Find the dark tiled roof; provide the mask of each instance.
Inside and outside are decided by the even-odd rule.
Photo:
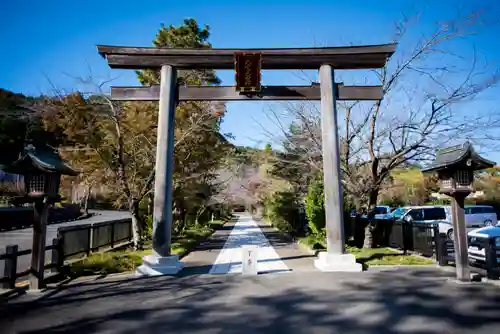
[[[2,168],[5,172],[17,174],[26,174],[32,171],[43,171],[49,173],[57,172],[61,174],[75,176],[79,174],[80,172],[72,167],[60,157],[56,150],[46,147],[41,149],[32,147],[27,147],[22,157],[9,166],[5,166]]]
[[[465,143],[440,150],[436,153],[436,158],[434,162],[430,165],[422,170],[422,172],[429,172],[444,168],[457,166],[464,165],[469,158],[471,163],[470,168],[477,170],[493,167],[495,163],[484,158],[475,152],[470,142],[465,142]]]

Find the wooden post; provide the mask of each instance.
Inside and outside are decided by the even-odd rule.
[[[172,187],[174,144],[174,133],[175,111],[177,104],[177,76],[176,69],[171,66],[165,65],[161,67],[161,80],[159,110],[157,134],[157,149],[156,154],[155,177],[154,209],[153,216],[153,248],[154,254],[160,257],[165,257],[170,255],[170,251],[172,224],[172,211],[173,191]]]
[[[62,271],[63,264],[64,259],[62,249],[62,239],[61,239],[57,237],[52,239],[52,243],[53,249],[52,247],[51,256],[51,262],[52,266],[51,271],[53,273],[61,273]]]
[[[454,229],[453,228],[454,238],[455,259],[456,267],[456,277],[458,281],[465,282],[469,282],[471,279],[468,258],[468,247],[467,232],[465,222],[465,217],[464,204],[466,195],[458,193],[453,197],[452,206],[452,217]]]
[[[114,222],[113,221],[110,225],[110,247],[113,248],[114,248],[115,230]]]
[[[321,116],[322,138],[323,163],[324,183],[326,228],[327,234],[327,253],[340,254],[344,254],[344,233],[343,228],[344,224],[343,209],[343,202],[341,181],[339,141],[336,104],[337,86],[334,82],[334,71],[332,67],[328,65],[323,65],[320,69],[319,75],[321,90]]]
[[[485,258],[487,274],[487,278],[490,279],[498,279],[498,266],[499,268],[496,249],[495,239],[496,238],[492,237],[487,239],[486,244],[484,249],[485,251]]]
[[[48,199],[46,196],[45,198],[34,203],[34,215],[33,236],[32,253],[31,268],[29,278],[29,289],[38,290],[44,288],[44,274],[45,256],[46,236],[46,232],[48,212]]]
[[[5,251],[7,257],[4,261],[4,272],[3,276],[8,278],[9,280],[2,284],[2,288],[7,289],[14,289],[15,287],[17,268],[17,259],[18,245],[7,245]]]
[[[448,238],[446,234],[442,233],[438,233],[437,235],[436,242],[436,254],[439,266],[447,266],[448,264],[447,238],[448,240]]]
[[[89,256],[91,252],[92,246],[93,228],[93,224],[90,224],[89,228],[88,226],[88,232],[87,230],[88,236],[88,242],[86,251],[86,255]]]

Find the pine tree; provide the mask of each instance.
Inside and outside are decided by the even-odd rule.
[[[213,47],[208,41],[210,34],[208,24],[201,29],[195,19],[185,19],[183,24],[177,27],[170,25],[166,28],[163,24],[153,41],[153,45],[158,48],[182,48],[205,49]],[[200,85],[215,85],[220,84],[220,80],[216,75],[214,70],[206,69],[208,70],[198,70],[178,71],[179,84]],[[150,70],[137,71],[138,78],[142,85],[146,85],[159,84],[160,80],[160,71]]]

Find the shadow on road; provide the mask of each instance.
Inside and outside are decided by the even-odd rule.
[[[218,276],[160,277],[112,280],[73,285],[53,290],[32,301],[20,301],[4,306],[0,315],[2,333],[131,333],[212,333],[312,333],[320,331],[330,333],[490,333],[497,332],[500,325],[500,296],[498,288],[488,285],[472,285],[462,286],[449,282],[445,272],[430,270],[401,270],[373,273],[345,273],[329,274],[321,273],[294,275],[267,275],[251,278],[230,275]]]

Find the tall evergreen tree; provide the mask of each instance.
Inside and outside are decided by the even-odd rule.
[[[42,146],[48,144],[55,146],[58,144],[53,133],[45,130],[41,121],[40,114],[26,107],[33,102],[34,98],[29,97],[0,88],[0,165],[4,164],[8,164],[16,160],[26,144],[30,143],[36,146]]]
[[[219,132],[222,117],[214,117],[215,111],[225,110],[225,105],[203,102],[185,102],[178,106],[175,119],[175,132],[176,140],[183,139],[175,148],[174,165],[174,196],[176,210],[179,214],[177,217],[179,221],[185,221],[185,215],[192,211],[193,197],[198,198],[203,189],[210,189],[209,185],[216,177],[216,171],[220,166],[222,159],[227,153],[228,144]],[[210,34],[209,28],[206,24],[202,27],[193,19],[185,19],[181,25],[177,26],[170,25],[168,26],[162,25],[153,41],[153,45],[158,48],[183,48],[204,49],[213,47],[208,41]],[[200,70],[178,70],[178,83],[184,85],[217,85],[221,82],[213,69],[202,69]],[[139,81],[144,85],[160,84],[160,72],[156,70],[137,71]]]
[[[158,48],[182,48],[205,49],[213,47],[208,41],[210,35],[209,26],[205,24],[202,29],[194,19],[185,19],[182,25],[176,27],[172,25],[166,26],[162,25],[153,41],[153,45]],[[182,70],[178,71],[178,75],[179,83],[193,85],[215,85],[220,84],[220,80],[216,75],[214,70],[206,69],[204,70]],[[142,70],[137,72],[138,78],[142,85],[146,85],[159,84],[160,80],[160,73],[156,70]]]

